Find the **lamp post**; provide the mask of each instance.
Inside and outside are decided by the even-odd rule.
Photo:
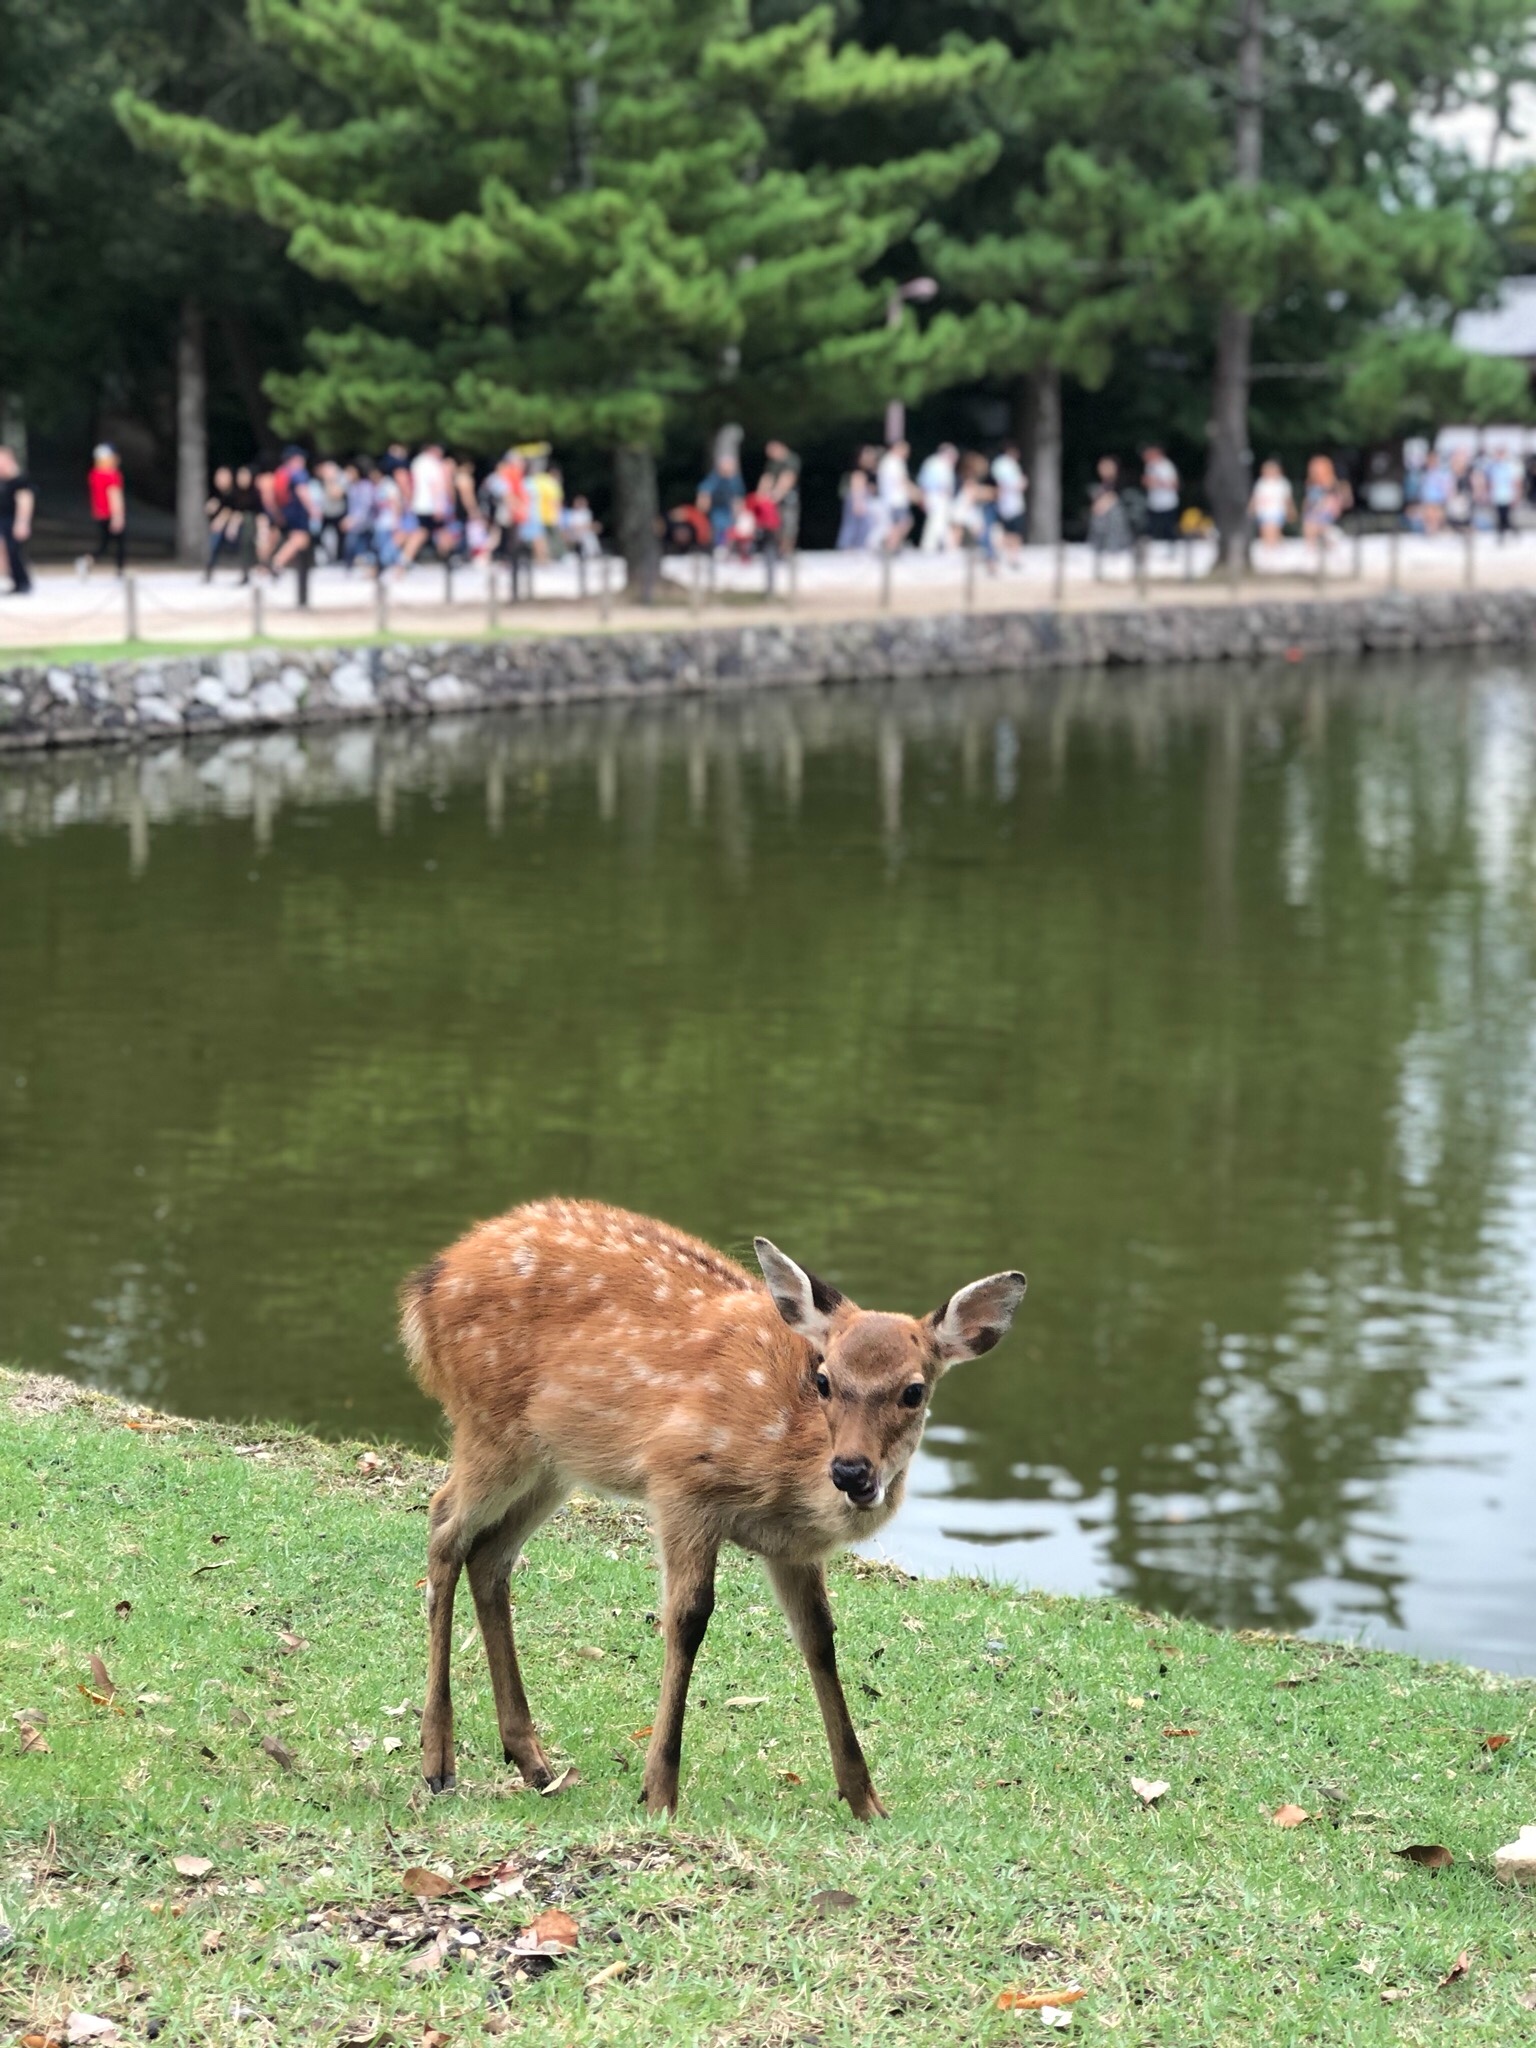
[[[900,328],[905,304],[930,302],[939,292],[938,281],[930,277],[919,277],[893,289],[887,301],[886,322],[889,331]],[[885,415],[885,443],[888,447],[905,438],[906,407],[903,400],[896,398],[888,402]]]

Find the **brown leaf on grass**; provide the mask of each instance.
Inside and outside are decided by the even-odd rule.
[[[1524,2009],[1536,2012],[1536,1991],[1521,1993],[1516,2002]]]
[[[285,1655],[294,1655],[310,1647],[310,1641],[291,1631],[279,1631],[278,1639],[279,1653]]]
[[[127,1979],[134,1974],[134,1965],[133,1960],[129,1952],[125,1950],[120,1953],[114,1966],[114,1975],[120,1980]]]
[[[377,1452],[370,1450],[362,1453],[357,1459],[355,1468],[361,1476],[367,1479],[377,1478],[386,1470],[386,1462]]]
[[[647,1724],[632,1731],[631,1739],[638,1742],[647,1740],[653,1734],[653,1724]]]
[[[554,1797],[580,1783],[579,1772],[573,1764],[567,1767],[539,1789],[540,1796],[546,1798]]]
[[[381,1748],[386,1753],[393,1753],[404,1747],[402,1738],[394,1736],[388,1736],[382,1739]]]
[[[781,1769],[776,1774],[780,1781],[789,1786],[797,1787],[803,1784],[802,1777],[791,1769]]]
[[[1468,1950],[1462,1950],[1447,1972],[1437,1982],[1437,1988],[1443,1989],[1466,1978],[1472,1967],[1472,1959]]]
[[[1037,1992],[1024,1990],[1018,1987],[1007,1987],[998,1994],[994,2004],[1002,2010],[1039,2010],[1047,2006],[1066,2007],[1079,2001],[1087,1995],[1081,1987],[1075,1985],[1063,1990]]]
[[[558,1908],[548,1908],[519,1932],[514,1944],[519,1953],[560,1956],[574,1950],[580,1943],[580,1926],[571,1915]]]
[[[1274,1682],[1274,1689],[1296,1689],[1303,1686],[1319,1682],[1321,1674],[1317,1672],[1313,1672],[1300,1676],[1283,1678]]]
[[[206,1562],[193,1568],[189,1576],[197,1576],[227,1568],[240,1562],[237,1558],[232,1558],[223,1560]]]
[[[99,1693],[109,1700],[115,1695],[117,1688],[108,1671],[99,1653],[93,1651],[88,1661],[93,1683]]]
[[[1381,2003],[1389,2005],[1400,2001],[1408,1994],[1401,1988],[1388,1987],[1383,1989],[1380,1994]]]
[[[600,1970],[586,1982],[585,1991],[590,1995],[610,1983],[628,1974],[632,1963],[626,1958],[621,1958]]]
[[[117,2042],[120,2037],[116,2023],[102,2016],[82,2011],[71,2011],[67,2017],[63,2039],[68,2048],[77,2048],[77,2044],[96,2042]]]
[[[522,1876],[522,1866],[516,1858],[508,1856],[494,1864],[483,1866],[472,1871],[459,1880],[457,1888],[466,1892],[480,1892]]]
[[[126,1710],[115,1703],[109,1694],[97,1691],[83,1682],[79,1682],[76,1689],[93,1705],[101,1707],[110,1707],[117,1715],[126,1716]]]
[[[836,1913],[855,1908],[859,1903],[856,1896],[844,1890],[832,1888],[818,1891],[807,1901],[807,1911],[813,1919],[825,1919]]]
[[[461,1889],[457,1881],[421,1866],[411,1866],[402,1873],[402,1887],[408,1895],[423,1899],[436,1899],[449,1896]]]
[[[1164,1738],[1187,1738],[1196,1736],[1199,1732],[1196,1727],[1183,1727],[1165,1726],[1162,1731]]]
[[[297,1768],[295,1755],[274,1735],[269,1734],[262,1737],[259,1746],[263,1753],[276,1762],[284,1772],[293,1772]]]
[[[429,2024],[425,2028],[418,2048],[446,2048],[452,2037],[447,2033]]]
[[[1391,1852],[1399,1858],[1427,1868],[1436,1869],[1448,1868],[1455,1862],[1452,1853],[1442,1845],[1413,1844]]]
[[[225,1934],[220,1928],[209,1928],[200,1938],[199,1947],[202,1954],[209,1955],[219,1952],[225,1946]]]
[[[225,1544],[229,1539],[226,1533],[211,1533],[209,1539],[213,1545],[218,1546]]]
[[[19,2048],[58,2048],[62,2040],[62,2036],[49,2032],[39,2032],[33,2031],[20,2037]]]
[[[1130,1780],[1131,1787],[1145,1807],[1152,1807],[1171,1789],[1168,1782],[1160,1780],[1149,1781],[1133,1776]]]
[[[440,1933],[422,1950],[408,1960],[405,1967],[409,1974],[422,1975],[438,1970],[445,1958],[448,1950],[447,1938]]]
[[[1487,1736],[1480,1745],[1483,1751],[1489,1753],[1495,1753],[1510,1743],[1513,1738],[1509,1734],[1501,1733]]]
[[[1274,1810],[1270,1817],[1273,1825],[1284,1828],[1295,1828],[1307,1822],[1311,1817],[1308,1811],[1292,1803],[1286,1803]]]
[[[125,1619],[129,1617],[133,1610],[132,1602],[125,1598],[118,1601],[114,1607],[114,1614],[119,1619]]]
[[[20,1754],[42,1754],[51,1752],[51,1746],[36,1725],[30,1722],[23,1722],[20,1726]]]
[[[214,1866],[212,1859],[202,1856],[184,1853],[176,1855],[172,1860],[173,1867],[179,1875],[190,1880],[196,1880],[206,1876],[213,1870]]]

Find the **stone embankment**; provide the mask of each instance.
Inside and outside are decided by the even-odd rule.
[[[0,748],[36,748],[446,713],[596,699],[736,692],[753,687],[1155,663],[1222,662],[1485,646],[1523,647],[1536,642],[1536,590],[1133,606],[1117,610],[1046,610],[801,623],[789,618],[728,628],[635,628],[583,635],[527,636],[475,643],[399,644],[374,648],[272,649],[97,663],[15,665],[0,672]]]

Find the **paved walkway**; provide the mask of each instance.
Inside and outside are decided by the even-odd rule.
[[[309,609],[298,609],[293,577],[243,590],[228,573],[210,585],[193,573],[169,568],[137,571],[125,582],[100,574],[81,582],[71,570],[41,571],[30,596],[0,595],[0,656],[29,649],[103,646],[127,640],[204,647],[260,638],[331,643],[384,632],[401,637],[459,638],[488,631],[588,631],[613,626],[747,623],[768,604],[816,619],[865,618],[884,610],[907,617],[970,608],[993,611],[1169,602],[1222,604],[1270,595],[1356,595],[1397,584],[1408,590],[1528,587],[1536,583],[1536,531],[1500,543],[1492,536],[1427,538],[1415,536],[1340,537],[1325,558],[1299,540],[1255,552],[1251,573],[1236,585],[1211,577],[1213,550],[1206,541],[1150,550],[1141,573],[1126,555],[1096,562],[1085,546],[1026,550],[1020,562],[989,574],[974,556],[902,554],[883,560],[862,554],[803,552],[791,571],[778,564],[771,594],[764,562],[711,564],[700,557],[671,561],[666,599],[648,612],[619,601],[620,564],[565,562],[535,569],[533,598],[510,602],[506,568],[498,570],[494,597],[485,570],[422,565],[380,590],[371,577],[323,567],[312,577]]]

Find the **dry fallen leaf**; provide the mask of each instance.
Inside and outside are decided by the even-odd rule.
[[[559,1957],[573,1950],[579,1945],[580,1935],[579,1925],[572,1916],[558,1908],[549,1908],[539,1914],[533,1921],[523,1928],[515,1939],[514,1946],[519,1953]]]
[[[188,1879],[195,1880],[203,1877],[210,1873],[214,1867],[212,1860],[206,1857],[190,1854],[179,1854],[172,1859],[173,1867],[178,1874]]]
[[[832,1888],[821,1890],[812,1895],[807,1902],[807,1911],[814,1919],[825,1919],[834,1913],[848,1910],[857,1906],[859,1902],[853,1894],[841,1889]]]
[[[29,1721],[20,1725],[20,1753],[25,1754],[51,1753],[51,1746],[36,1725]]]
[[[1438,1869],[1450,1867],[1454,1861],[1452,1853],[1442,1845],[1413,1844],[1392,1852],[1396,1856],[1423,1867]]]
[[[56,2034],[41,2032],[30,2032],[20,2037],[19,2048],[57,2048],[63,2037]]]
[[[457,1888],[466,1892],[480,1892],[522,1877],[522,1866],[514,1857],[507,1857],[494,1864],[483,1866],[472,1871],[459,1880]]]
[[[1468,1951],[1462,1950],[1445,1975],[1438,1980],[1437,1987],[1443,1989],[1466,1978],[1472,1966],[1472,1959]]]
[[[803,1782],[802,1777],[791,1769],[781,1769],[776,1774],[785,1785],[794,1786],[800,1786]]]
[[[589,1995],[628,1973],[632,1964],[626,1959],[622,1958],[605,1967],[588,1980],[585,1989]]]
[[[1141,1800],[1144,1806],[1151,1807],[1171,1789],[1168,1782],[1160,1780],[1149,1781],[1133,1776],[1130,1780],[1131,1787]]]
[[[383,1738],[381,1745],[384,1752],[391,1753],[400,1750],[403,1746],[402,1738],[395,1736],[390,1736]]]
[[[386,1468],[386,1461],[377,1453],[370,1450],[361,1454],[356,1461],[356,1470],[366,1478],[374,1478],[383,1473]]]
[[[204,1955],[216,1953],[224,1947],[225,1935],[221,1929],[211,1928],[204,1932],[199,1941],[200,1950]]]
[[[460,1888],[457,1882],[422,1866],[413,1866],[406,1869],[402,1875],[403,1889],[411,1896],[427,1899],[442,1898],[457,1892]]]
[[[1064,1990],[1037,1992],[1025,1991],[1017,1987],[1008,1987],[999,1993],[995,2001],[997,2007],[1004,2010],[1039,2010],[1048,2006],[1064,2007],[1080,2001],[1087,1993],[1080,1987],[1074,1985]]]
[[[1508,1734],[1501,1733],[1487,1736],[1481,1743],[1482,1750],[1489,1753],[1495,1753],[1510,1743],[1513,1738]]]
[[[64,2039],[70,2048],[76,2045],[97,2041],[114,2042],[120,2037],[116,2023],[101,2016],[80,2011],[71,2011],[67,2018]]]
[[[125,1598],[120,1600],[115,1604],[114,1613],[118,1619],[127,1619],[133,1611],[132,1602]]]
[[[93,1682],[97,1690],[109,1700],[113,1697],[117,1690],[99,1653],[92,1652],[89,1661],[89,1665]]]
[[[439,1969],[447,1953],[447,1941],[445,1936],[439,1934],[426,1948],[410,1958],[405,1965],[406,1972],[415,1975],[425,1974]]]
[[[285,1655],[293,1655],[310,1647],[309,1640],[295,1633],[286,1631],[279,1631],[278,1637],[279,1653]]]
[[[1286,1803],[1277,1808],[1270,1817],[1274,1825],[1284,1828],[1294,1828],[1302,1825],[1311,1818],[1308,1811],[1292,1803]]]
[[[605,1653],[601,1648],[591,1645],[582,1645],[577,1647],[576,1652],[577,1656],[585,1660],[594,1662],[603,1660]]]
[[[632,1731],[631,1739],[637,1742],[647,1740],[653,1732],[653,1724],[647,1724]]]
[[[1195,1727],[1183,1727],[1165,1726],[1162,1732],[1165,1738],[1185,1738],[1197,1736],[1199,1730]]]
[[[296,1760],[294,1754],[274,1735],[269,1734],[262,1737],[259,1747],[264,1753],[275,1761],[284,1772],[293,1772],[296,1768]]]
[[[579,1773],[574,1765],[568,1766],[548,1783],[539,1788],[541,1797],[553,1797],[573,1787],[580,1782]]]
[[[114,1974],[119,1980],[129,1978],[134,1974],[134,1962],[128,1951],[124,1950],[120,1954],[114,1967]]]
[[[769,1696],[751,1696],[740,1695],[727,1698],[724,1703],[727,1709],[738,1710],[752,1709],[769,1703]]]
[[[419,2048],[446,2048],[452,2037],[447,2033],[429,2024],[424,2029]]]
[[[1389,1987],[1382,1990],[1380,1994],[1381,2003],[1390,2005],[1398,2002],[1406,1996],[1405,1990]]]

